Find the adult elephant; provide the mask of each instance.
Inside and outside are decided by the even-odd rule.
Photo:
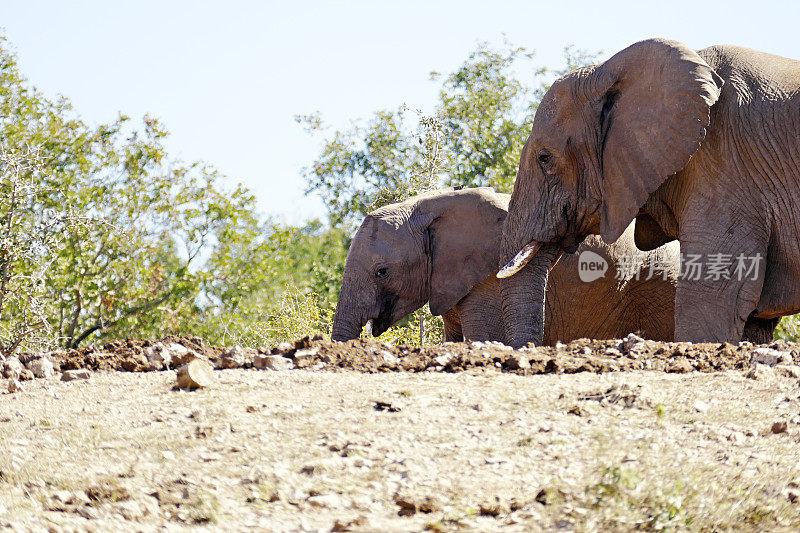
[[[599,234],[609,243],[617,239],[633,219],[637,217],[636,243],[643,250],[679,238],[682,255],[696,264],[678,280],[675,304],[675,338],[682,341],[740,341],[747,319],[773,326],[778,317],[800,311],[800,73],[800,62],[738,47],[716,46],[695,52],[679,42],[655,39],[638,42],[597,66],[582,68],[557,80],[543,97],[535,115],[532,131],[523,150],[504,232],[504,258],[516,257],[499,275],[509,277],[502,279],[503,309],[511,345],[541,341],[541,316],[548,266],[561,251],[573,252],[586,235]]]
[[[510,196],[485,188],[455,190],[451,188],[427,193],[378,209],[366,217],[354,238],[348,254],[333,327],[333,339],[340,341],[357,338],[366,324],[372,334],[378,335],[428,301],[433,315],[443,315],[446,340],[505,340],[499,285],[495,273],[502,254],[501,236]],[[547,291],[544,343],[553,344],[559,340],[566,342],[580,337],[615,338],[634,331],[654,340],[673,340],[673,304],[678,262],[677,242],[646,254],[635,249],[632,227],[611,246],[596,237],[589,238],[578,250],[585,253],[565,256],[552,270]],[[608,269],[591,276],[587,266],[582,277],[579,267],[580,259]]]

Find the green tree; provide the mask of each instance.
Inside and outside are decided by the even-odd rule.
[[[224,179],[212,168],[199,163],[185,164],[168,156],[163,143],[168,134],[158,121],[147,116],[138,127],[126,116],[92,128],[81,121],[65,99],[48,100],[24,79],[4,41],[0,41],[0,186],[0,220],[4,220],[0,254],[0,284],[0,345],[6,353],[32,342],[75,347],[84,342],[120,336],[153,336],[185,330],[211,309],[204,291],[211,287],[206,260],[213,250],[250,237],[239,222],[254,217],[255,199],[245,188],[224,186]],[[243,280],[252,272],[242,267],[237,272]]]
[[[598,55],[569,47],[565,49],[563,69],[554,70],[534,65],[534,52],[507,44],[503,49],[494,49],[482,42],[457,70],[446,76],[431,72],[432,81],[441,81],[438,103],[430,115],[403,105],[389,111],[378,111],[366,123],[356,122],[350,129],[327,134],[318,158],[303,170],[308,193],[318,194],[325,201],[332,224],[352,228],[369,212],[385,204],[401,200],[425,190],[442,186],[491,186],[502,192],[511,192],[522,147],[530,131],[531,121],[542,95],[554,77],[595,60]],[[328,129],[318,113],[295,117],[311,134],[326,135]]]

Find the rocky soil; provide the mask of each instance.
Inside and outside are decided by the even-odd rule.
[[[301,531],[432,531],[797,530],[800,522],[800,345],[780,342],[767,346],[651,342],[630,336],[623,340],[579,341],[554,347],[513,350],[496,343],[446,344],[422,348],[397,347],[365,339],[343,343],[307,338],[269,350],[213,347],[196,338],[170,337],[157,341],[125,341],[74,351],[24,355],[0,361],[4,379],[0,404],[0,529],[46,531],[187,529]],[[202,389],[178,389],[176,375],[197,359],[214,368]]]

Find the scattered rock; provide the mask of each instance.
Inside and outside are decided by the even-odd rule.
[[[744,372],[745,377],[750,379],[757,380],[766,380],[775,377],[775,371],[770,366],[758,363],[756,363],[753,365]]]
[[[543,505],[551,505],[564,502],[566,498],[566,493],[560,489],[547,487],[540,490],[536,495],[535,500]]]
[[[55,371],[52,361],[45,357],[42,357],[34,359],[27,363],[27,368],[38,378],[49,378],[53,376]]]
[[[393,354],[389,351],[384,349],[385,350],[381,350],[380,354],[382,358],[385,365],[392,367],[396,366],[398,362],[398,358]]]
[[[320,348],[317,346],[314,347],[304,348],[296,350],[294,354],[295,358],[300,357],[309,357],[314,356],[318,353]]]
[[[288,342],[281,342],[275,347],[275,351],[273,353],[289,354],[294,353],[295,349],[293,344]]]
[[[213,381],[213,371],[211,366],[205,361],[201,359],[194,359],[177,369],[176,384],[177,388],[191,390],[209,386]]]
[[[311,505],[315,507],[333,509],[341,508],[342,506],[341,498],[339,496],[332,494],[325,494],[323,495],[310,496],[306,501]]]
[[[125,520],[134,521],[140,519],[148,514],[148,509],[136,500],[130,499],[115,503],[114,508]]]
[[[581,417],[587,416],[588,413],[578,405],[577,404],[573,406],[566,412],[569,414],[575,415]]]
[[[647,406],[651,405],[649,401],[641,402],[639,393],[633,390],[627,385],[624,384],[619,386],[615,385],[603,391],[592,393],[582,394],[577,399],[581,401],[596,401],[603,405],[610,405],[621,404],[628,408],[634,407],[638,403],[642,403]]]
[[[401,411],[401,407],[393,406],[390,402],[376,401],[374,407],[375,411],[385,411],[394,413]]]
[[[193,350],[179,343],[172,342],[163,346],[162,351],[167,352],[163,356],[164,360],[169,360],[171,366],[178,367],[187,363],[200,357],[200,354]]]
[[[19,380],[15,379],[13,379],[8,382],[8,392],[13,393],[24,391],[22,385]]]
[[[309,464],[302,467],[301,466],[300,473],[310,476],[321,471],[321,466],[313,464]]]
[[[666,373],[686,373],[691,372],[695,369],[688,360],[684,358],[680,358],[669,362],[666,367]]]
[[[332,533],[347,532],[355,529],[367,531],[374,528],[368,528],[367,526],[369,522],[366,516],[362,515],[348,521],[336,520],[331,530]]]
[[[14,380],[19,379],[24,367],[18,358],[14,357],[10,357],[5,360],[2,369],[2,373],[3,377],[8,378]]]
[[[266,369],[279,371],[282,370],[289,370],[294,368],[294,362],[290,359],[281,355],[256,355],[253,362],[255,368],[260,369]]]
[[[172,363],[172,353],[164,347],[163,343],[157,342],[150,346],[143,347],[143,354],[153,370],[161,370],[169,368]]]
[[[697,400],[692,404],[692,408],[696,411],[700,413],[705,413],[709,410],[710,406],[708,403],[702,400]]]
[[[64,505],[73,505],[89,503],[89,499],[83,492],[74,492],[67,490],[58,490],[53,493],[52,498],[53,501]]]
[[[403,496],[395,494],[394,499],[395,503],[400,507],[399,516],[411,516],[417,512],[426,513],[436,512],[441,510],[441,505],[438,500],[431,496],[428,496],[421,498],[410,496]]]
[[[737,431],[733,431],[728,435],[727,439],[735,444],[739,445],[744,443],[746,438],[743,432]]]
[[[90,502],[102,503],[107,501],[116,502],[127,500],[131,498],[129,491],[125,488],[106,483],[86,488],[85,494]]]
[[[624,352],[628,353],[637,351],[645,348],[645,343],[644,339],[633,333],[629,333],[622,341],[622,347]]]
[[[779,375],[796,379],[800,377],[800,365],[792,364],[777,364],[774,368],[775,372]]]
[[[448,353],[437,356],[435,357],[434,358],[434,362],[439,366],[443,367],[447,365],[452,359],[454,354]]]
[[[34,376],[33,372],[26,368],[20,372],[19,380],[22,381],[28,381],[33,380],[35,376]]]
[[[257,352],[255,350],[242,348],[243,347],[237,345],[230,348],[223,353],[220,363],[220,367],[225,369],[238,368],[244,368],[253,366],[255,357],[257,356]]]
[[[481,503],[479,507],[479,511],[481,515],[496,517],[503,514],[507,514],[509,512],[509,508],[496,497],[493,501]]]
[[[305,368],[311,366],[318,361],[316,357],[320,347],[315,347],[311,348],[297,349],[294,353],[293,359],[295,368]]]
[[[793,360],[790,352],[780,351],[770,348],[761,347],[754,350],[751,358],[751,362],[758,363],[770,366],[774,366],[779,363],[786,364],[791,364]]]
[[[511,354],[506,358],[504,362],[504,366],[508,369],[513,370],[522,370],[531,368],[529,356],[521,353],[516,352]]]
[[[773,423],[771,427],[771,433],[776,434],[786,433],[788,430],[788,422],[781,420]]]
[[[90,379],[91,374],[89,370],[85,369],[81,369],[77,370],[67,370],[63,372],[61,377],[61,381],[86,380]]]

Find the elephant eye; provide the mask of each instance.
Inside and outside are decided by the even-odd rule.
[[[388,268],[386,267],[381,267],[376,270],[374,276],[378,279],[383,279],[387,277],[388,273]]]
[[[545,150],[541,150],[538,155],[537,158],[540,164],[545,165],[549,164],[551,162],[552,158],[551,154],[547,151]]]

